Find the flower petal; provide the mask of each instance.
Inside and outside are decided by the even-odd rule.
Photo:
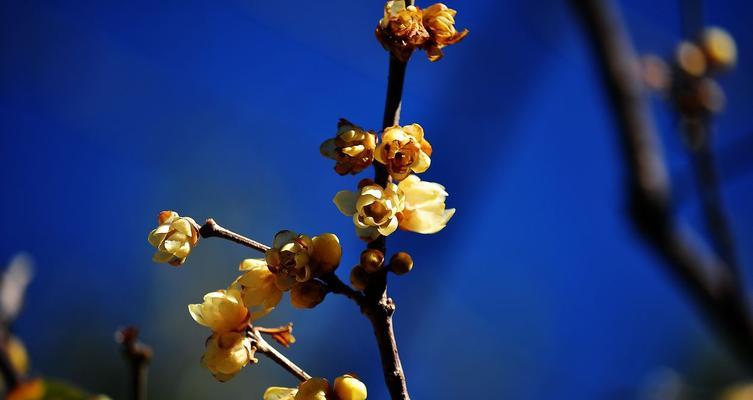
[[[358,194],[354,192],[345,190],[337,193],[333,199],[333,201],[342,214],[350,216],[356,213],[356,202],[358,198]]]

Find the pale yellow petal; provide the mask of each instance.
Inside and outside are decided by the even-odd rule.
[[[246,271],[262,269],[268,269],[267,264],[265,259],[244,259],[241,263],[239,269],[241,271]]]
[[[263,400],[293,400],[298,390],[293,388],[279,387],[269,387],[265,392],[263,396]]]
[[[188,237],[192,237],[192,231],[190,222],[186,219],[182,218],[175,221],[171,224],[171,228],[172,228]]]
[[[383,225],[378,227],[377,229],[380,234],[384,236],[387,236],[394,232],[398,227],[398,219],[394,216],[389,222],[387,225]]]
[[[356,202],[358,197],[357,193],[350,191],[340,191],[334,196],[333,201],[342,214],[350,216],[356,213]]]

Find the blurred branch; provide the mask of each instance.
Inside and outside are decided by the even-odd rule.
[[[264,339],[262,334],[264,330],[269,330],[269,328],[261,328],[250,326],[248,331],[249,336],[256,351],[264,355],[275,362],[293,375],[302,382],[312,378],[308,373],[287,358],[273,347]]]
[[[679,228],[671,212],[669,183],[653,122],[642,94],[641,80],[638,71],[638,61],[619,15],[610,2],[599,0],[570,0],[573,6],[580,16],[594,50],[618,122],[624,159],[627,167],[630,202],[630,213],[637,229],[665,260],[667,269],[678,281],[733,348],[740,359],[753,373],[753,329],[750,323],[745,297],[736,289],[736,284],[726,265],[714,255],[705,254],[687,231]]]
[[[711,137],[708,121],[698,121],[692,124],[687,124],[686,129],[704,130],[704,132],[691,132],[687,134],[704,138],[697,148],[690,150],[697,183],[698,191],[706,224],[713,246],[727,266],[737,282],[740,282],[741,273],[736,254],[734,239],[724,209],[715,158],[711,146]]]
[[[127,327],[116,332],[116,341],[121,344],[123,353],[128,363],[131,370],[131,391],[133,400],[147,400],[147,387],[148,365],[153,355],[152,349],[138,340],[138,329],[134,327]]]

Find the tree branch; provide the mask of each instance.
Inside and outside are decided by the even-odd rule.
[[[360,304],[362,313],[367,316],[372,325],[379,350],[385,381],[392,399],[410,400],[410,399],[393,329],[392,317],[396,307],[387,292],[387,270],[384,268],[379,271],[370,275],[366,289],[364,302]],[[390,55],[389,71],[383,123],[383,128],[399,124],[404,80],[407,64]],[[385,166],[379,163],[374,163],[375,175],[375,182],[384,188],[391,179]],[[369,244],[368,248],[378,250],[387,255],[385,236],[380,236]]]
[[[248,334],[256,351],[264,355],[279,365],[284,369],[293,375],[302,382],[311,379],[311,375],[307,373],[301,368],[287,358],[272,346],[263,338],[262,331],[258,328],[250,326],[248,330]]]
[[[596,0],[571,0],[573,7],[579,13],[592,45],[617,119],[624,159],[627,166],[631,216],[638,230],[666,262],[667,269],[673,275],[726,340],[749,369],[753,372],[753,330],[750,323],[746,301],[736,288],[736,284],[727,267],[716,255],[707,255],[685,230],[678,227],[671,212],[669,183],[653,122],[643,96],[638,69],[638,61],[618,13],[608,1]]]
[[[219,225],[211,218],[208,218],[203,226],[196,225],[195,227],[203,238],[216,237],[232,241],[263,253],[270,249],[270,247],[251,239],[229,230]]]

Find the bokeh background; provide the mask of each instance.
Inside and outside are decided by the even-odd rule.
[[[339,273],[345,280],[362,247],[350,222],[330,202],[336,191],[353,187],[360,177],[339,177],[318,153],[319,142],[332,135],[341,116],[374,130],[381,124],[388,56],[372,36],[383,8],[379,1],[236,1],[97,2],[93,1],[4,1],[0,6],[0,258],[3,264],[21,250],[34,257],[36,274],[22,315],[14,328],[31,352],[34,374],[58,377],[119,399],[127,396],[126,369],[112,336],[117,327],[132,324],[141,326],[143,339],[156,349],[149,384],[153,399],[260,398],[265,386],[295,384],[278,366],[264,359],[223,385],[198,365],[208,331],[193,322],[185,306],[234,280],[240,259],[258,255],[222,240],[204,240],[181,269],[154,264],[146,238],[160,210],[173,209],[200,220],[210,216],[226,226],[267,243],[283,227],[308,233],[333,232],[340,236],[346,253]],[[584,35],[565,1],[451,1],[459,11],[458,26],[472,30],[465,42],[447,49],[446,58],[432,65],[420,54],[409,64],[402,122],[421,122],[434,147],[433,163],[425,178],[445,184],[457,213],[444,231],[431,237],[401,232],[389,238],[389,249],[410,251],[417,263],[411,274],[391,280],[391,294],[397,300],[396,333],[414,399],[504,398],[509,399],[646,399],[679,386],[701,399],[742,378],[738,366],[626,221],[622,170],[611,116]],[[705,3],[705,23],[726,27],[736,38],[740,52],[738,68],[721,79],[729,104],[714,123],[724,194],[743,264],[753,270],[753,123],[749,109],[753,101],[753,2],[733,0]],[[332,295],[314,311],[293,310],[286,301],[264,322],[269,325],[294,321],[298,343],[287,353],[311,373],[331,378],[353,370],[368,384],[371,399],[387,398],[369,324],[347,300]],[[678,1],[633,0],[620,2],[639,51],[668,55],[681,37]],[[653,103],[671,170],[680,215],[690,224],[702,229],[691,169],[671,110],[657,98]]]

